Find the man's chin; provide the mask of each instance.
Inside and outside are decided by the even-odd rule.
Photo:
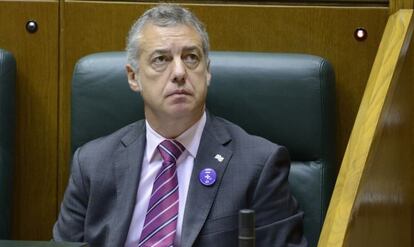
[[[181,106],[176,106],[171,109],[170,108],[169,115],[173,118],[177,119],[184,118],[195,118],[202,114],[202,109],[200,110],[197,109],[197,110],[191,107],[180,105]]]

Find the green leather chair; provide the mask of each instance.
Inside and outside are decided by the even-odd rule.
[[[11,181],[13,158],[14,133],[15,119],[15,89],[16,67],[15,59],[11,53],[0,48],[0,239],[10,239],[11,201]]]
[[[265,53],[217,52],[210,52],[212,78],[207,100],[207,107],[210,112],[234,122],[249,132],[286,146],[290,152],[292,160],[292,166],[289,178],[293,192],[305,213],[304,230],[310,246],[316,246],[335,181],[338,168],[335,155],[335,82],[333,69],[327,61],[319,57],[309,55]],[[124,52],[96,53],[82,58],[77,64],[73,75],[72,90],[72,151],[89,140],[108,134],[131,122],[144,118],[143,105],[141,97],[129,89],[124,67],[126,62]]]

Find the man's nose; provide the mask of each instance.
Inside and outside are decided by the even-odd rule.
[[[176,58],[178,59],[174,59],[173,66],[173,82],[176,83],[184,83],[187,75],[186,69],[185,65],[181,59],[182,58]]]

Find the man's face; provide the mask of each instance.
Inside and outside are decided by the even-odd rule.
[[[140,92],[145,102],[145,111],[146,117],[156,121],[163,120],[169,120],[185,118],[197,120],[201,115],[204,109],[208,83],[211,77],[206,59],[202,49],[202,40],[199,34],[192,27],[185,25],[178,25],[170,27],[161,27],[150,24],[146,24],[142,30],[140,42],[140,53],[138,59],[138,68],[135,73],[129,65],[127,67],[129,82],[132,90]]]

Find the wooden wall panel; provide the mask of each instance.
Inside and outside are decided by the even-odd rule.
[[[413,218],[414,180],[414,101],[412,95],[414,91],[414,41],[413,37],[414,23],[413,12],[404,10],[406,16],[401,15],[399,19],[400,26],[397,30],[407,30],[403,46],[384,105],[366,165],[366,169],[362,177],[355,203],[352,212],[351,221],[347,232],[344,246],[361,247],[370,245],[379,247],[391,246],[410,247],[414,246],[413,236],[414,232]]]
[[[413,9],[414,7],[414,0],[390,0],[389,4],[390,14],[392,14],[396,12],[401,9]]]
[[[12,235],[13,239],[51,239],[51,228],[56,216],[57,174],[57,139],[58,71],[58,1],[35,2],[7,1],[0,1],[0,47],[11,51],[16,58],[17,68],[16,108],[17,114],[16,125],[16,152],[13,181],[13,191]],[[25,25],[30,18],[37,21],[39,25],[38,31],[33,34],[26,32]]]
[[[366,246],[412,246],[412,238],[413,228],[412,223],[413,187],[414,171],[413,166],[414,154],[412,150],[414,143],[414,106],[412,96],[414,87],[413,68],[414,50],[411,45],[410,51],[406,55],[406,49],[412,40],[411,36],[414,28],[414,21],[412,17],[412,10],[401,10],[389,18],[368,82],[344,158],[319,242],[319,247]]]
[[[335,69],[337,77],[337,131],[338,157],[342,158],[372,64],[388,15],[388,9],[380,7],[342,7],[247,5],[194,5],[186,5],[196,13],[206,25],[210,35],[212,50],[268,51],[277,52],[301,52],[313,54],[328,58],[332,63]],[[60,93],[59,110],[59,132],[59,196],[63,194],[68,176],[70,112],[70,85],[71,75],[75,62],[83,56],[95,52],[113,50],[123,50],[127,31],[135,19],[143,13],[150,5],[143,3],[127,3],[67,1],[64,5],[64,15],[62,16]],[[354,29],[362,26],[368,30],[368,39],[362,42],[356,41],[353,36]]]

